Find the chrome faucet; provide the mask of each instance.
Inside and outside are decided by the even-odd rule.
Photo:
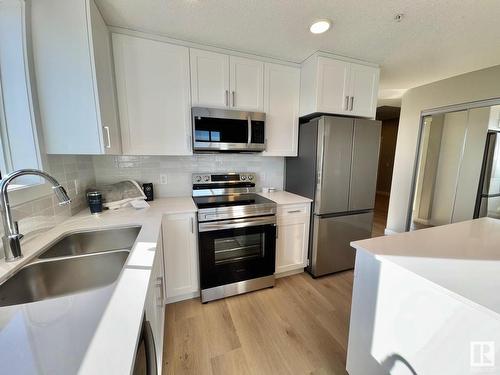
[[[2,218],[4,230],[4,236],[2,237],[5,260],[9,262],[22,258],[20,239],[24,236],[19,233],[18,223],[14,221],[11,213],[8,195],[8,187],[11,181],[21,176],[30,175],[34,175],[42,177],[53,185],[52,188],[55,194],[58,198],[61,206],[70,203],[71,201],[67,193],[57,180],[43,171],[35,169],[22,169],[10,173],[0,181],[0,196],[2,211]]]

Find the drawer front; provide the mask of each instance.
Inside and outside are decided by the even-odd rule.
[[[298,204],[286,205],[282,205],[278,207],[278,217],[283,219],[287,218],[286,219],[299,216],[309,215],[309,209],[310,205],[311,204],[308,203],[304,204]]]

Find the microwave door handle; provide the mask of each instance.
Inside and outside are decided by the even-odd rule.
[[[252,123],[251,116],[249,113],[248,118],[248,144],[251,144],[252,138]]]

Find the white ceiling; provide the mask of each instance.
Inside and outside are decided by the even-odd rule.
[[[108,24],[160,34],[179,39],[299,62],[317,50],[321,50],[378,63],[382,66],[379,97],[387,99],[399,97],[406,89],[459,74],[500,64],[500,0],[282,0],[96,0]],[[318,18],[328,18],[333,20],[333,28],[325,34],[313,35],[308,30],[309,23]],[[393,20],[396,13],[404,13],[404,20],[399,23]]]

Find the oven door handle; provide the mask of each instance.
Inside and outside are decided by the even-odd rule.
[[[274,215],[259,217],[238,219],[226,220],[222,221],[204,222],[199,223],[199,232],[205,232],[221,230],[227,229],[242,228],[255,226],[270,225],[276,225],[276,219]]]

